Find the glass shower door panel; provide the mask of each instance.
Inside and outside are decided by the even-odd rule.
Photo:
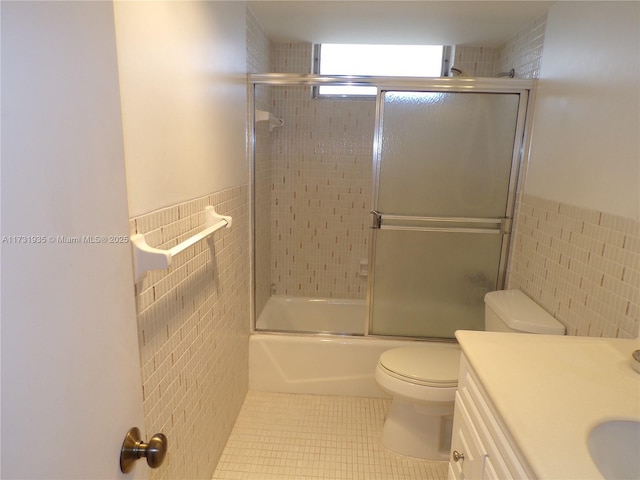
[[[463,217],[504,217],[510,180],[519,101],[518,94],[439,92],[417,92],[385,91],[382,97],[381,124],[379,140],[379,175],[377,205],[376,210],[386,214],[413,216]]]
[[[502,240],[502,235],[493,232],[477,233],[432,231],[376,230],[375,279],[372,298],[371,332],[378,335],[452,338],[456,329],[482,330],[484,326],[484,296],[486,292],[496,289]]]

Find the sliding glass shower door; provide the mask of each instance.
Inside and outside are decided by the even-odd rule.
[[[484,329],[484,293],[502,287],[520,154],[526,101],[521,93],[422,91],[400,91],[382,90],[379,97],[375,152],[375,185],[369,294],[369,333],[380,335],[452,338],[456,329]]]

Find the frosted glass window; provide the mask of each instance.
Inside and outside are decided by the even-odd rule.
[[[440,45],[379,45],[357,44],[322,44],[320,49],[318,71],[322,75],[390,76],[429,77],[439,77],[442,73],[443,52],[444,48]],[[319,95],[344,96],[376,96],[376,87],[360,86],[341,86],[323,85],[318,88]]]

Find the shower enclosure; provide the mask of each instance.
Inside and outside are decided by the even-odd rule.
[[[264,74],[250,76],[253,118],[254,322],[256,330],[294,331],[449,339],[457,329],[483,329],[483,294],[503,286],[531,82],[522,80],[441,78],[421,79]],[[306,301],[312,309],[318,303],[337,305],[351,317],[349,321],[333,322],[330,328],[308,322],[298,327],[294,318],[269,324],[261,318],[287,318],[286,306],[293,299]],[[315,98],[313,87],[322,84],[376,85],[377,98]],[[311,310],[295,314],[309,320]]]

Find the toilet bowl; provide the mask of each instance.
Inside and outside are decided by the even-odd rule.
[[[381,437],[382,444],[394,452],[413,457],[446,460],[449,452],[455,393],[457,388],[460,351],[455,345],[435,344],[428,347],[422,346],[404,347],[388,350],[381,355],[375,371],[375,378],[379,386],[394,398],[385,422]]]
[[[376,367],[375,378],[379,386],[393,398],[381,434],[381,442],[389,450],[406,456],[435,460],[447,460],[449,456],[452,421],[460,358],[460,351],[457,344],[435,343],[417,345],[393,349],[383,352]],[[524,294],[516,290],[489,292],[485,297],[485,330],[496,331],[564,335],[565,327]]]

